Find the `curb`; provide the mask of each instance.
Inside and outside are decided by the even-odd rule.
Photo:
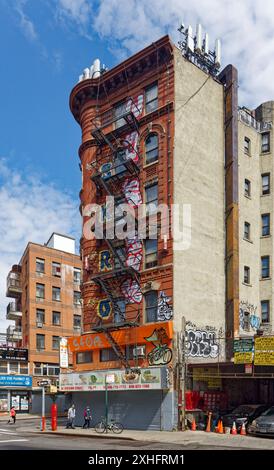
[[[38,431],[33,433],[43,435],[47,434],[48,435],[58,435],[70,437],[92,438],[100,438],[100,437],[104,439],[117,439],[135,441],[140,440],[132,437],[125,437],[120,435],[118,436],[109,433],[107,434],[104,433],[100,434],[84,434],[68,433],[60,431]]]

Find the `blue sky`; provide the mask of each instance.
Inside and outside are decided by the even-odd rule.
[[[1,85],[0,120],[0,318],[4,316],[5,304],[5,279],[11,264],[18,262],[28,240],[43,243],[48,239],[52,231],[61,231],[79,237],[81,223],[78,210],[81,179],[78,163],[78,149],[80,142],[80,130],[70,113],[68,103],[70,91],[77,82],[80,74],[98,56],[109,68],[168,32],[176,43],[178,39],[177,28],[183,19],[184,24],[201,22],[210,34],[212,44],[217,36],[222,39],[223,65],[233,62],[238,68],[240,76],[240,98],[243,105],[255,106],[265,100],[274,99],[274,1],[268,0],[252,0],[195,0],[191,2],[184,0],[82,0],[0,0],[0,79]]]

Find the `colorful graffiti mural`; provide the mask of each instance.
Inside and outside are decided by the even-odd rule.
[[[126,242],[126,265],[127,267],[131,267],[137,271],[139,272],[141,268],[143,254],[143,246],[142,241],[136,238],[134,239],[127,239]]]
[[[106,299],[103,299],[98,302],[97,311],[97,313],[99,317],[105,320],[107,319],[111,316],[112,312],[112,305],[110,300]]]
[[[126,178],[122,186],[122,189],[124,193],[127,202],[130,206],[134,208],[139,206],[142,202],[142,196],[140,190],[140,183],[138,178]]]
[[[113,266],[112,264],[112,260],[110,252],[108,250],[104,250],[99,253],[99,271],[102,272],[106,272],[111,270]]]
[[[132,159],[135,163],[138,163],[139,158],[138,153],[138,134],[137,132],[133,132],[131,133],[126,135],[123,142],[123,147],[125,150],[125,158],[128,160]]]
[[[140,304],[142,300],[142,293],[140,289],[140,287],[137,281],[131,278],[128,278],[122,283],[121,288],[123,294],[125,298],[128,303],[136,303]]]
[[[164,328],[158,328],[160,329],[155,328],[152,333],[149,337],[145,337],[144,339],[152,344],[155,347],[148,353],[147,358],[149,365],[165,365],[172,361],[172,350],[168,346],[169,339],[167,334]]]
[[[134,115],[137,118],[142,115],[143,111],[143,106],[144,98],[143,94],[141,94],[129,100],[128,100],[126,104],[126,111],[129,112],[131,111]]]
[[[240,329],[244,331],[250,331],[250,329],[254,330],[255,332],[260,326],[261,322],[260,317],[256,316],[257,310],[257,306],[248,302],[249,301],[241,301],[239,305],[239,321]]]

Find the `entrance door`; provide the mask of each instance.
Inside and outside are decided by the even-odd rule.
[[[27,413],[29,410],[29,394],[26,390],[26,392],[22,391],[12,391],[11,394],[11,407],[14,407],[17,412]]]

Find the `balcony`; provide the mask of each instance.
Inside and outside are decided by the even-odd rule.
[[[259,132],[267,131],[272,129],[272,122],[263,122],[257,121],[253,115],[247,110],[244,108],[239,108],[238,113],[239,120],[248,126],[253,128]]]
[[[12,301],[14,302],[10,302],[7,307],[6,319],[9,320],[17,320],[22,318],[22,315],[21,308],[16,301]]]
[[[8,275],[7,280],[7,291],[6,296],[16,298],[20,297],[22,293],[21,276],[20,272],[16,272],[12,270]]]
[[[21,341],[22,339],[22,329],[19,327],[9,326],[7,329],[7,340],[10,341]]]

